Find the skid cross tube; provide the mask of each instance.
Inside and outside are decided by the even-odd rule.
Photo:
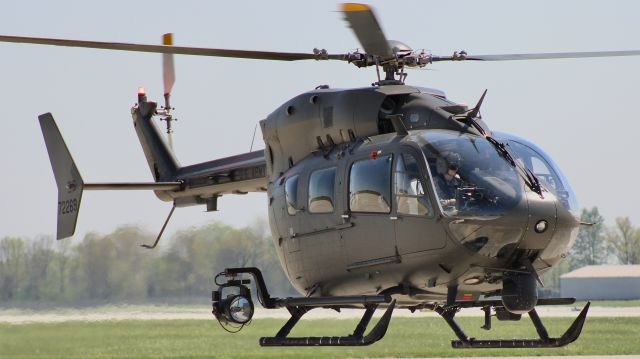
[[[367,304],[365,312],[353,333],[348,336],[318,337],[286,337],[289,333],[303,315],[310,310],[310,308],[300,307],[292,308],[288,308],[292,316],[274,337],[264,337],[260,338],[260,346],[366,346],[375,343],[385,336],[395,305],[395,300],[393,300],[388,307],[374,328],[364,337],[364,333],[374,313],[378,306],[377,304]]]
[[[491,307],[499,307],[503,306],[502,301],[500,300],[479,300],[477,301],[457,301],[453,304],[460,308],[469,308],[490,306]],[[539,298],[535,306],[560,305],[567,305],[574,304],[577,300],[574,298]]]
[[[378,306],[379,305],[367,305],[365,312],[362,318],[356,327],[353,334],[350,336],[357,337],[362,337],[374,313]]]
[[[278,332],[274,338],[285,338],[290,332],[293,328],[298,322],[304,314],[305,314],[314,307],[309,308],[301,307],[296,308],[288,308],[291,315],[291,317],[283,326]]]
[[[572,324],[562,336],[558,338],[550,338],[547,331],[538,314],[535,308],[528,313],[533,323],[540,338],[538,339],[500,339],[478,340],[474,338],[469,338],[457,323],[454,318],[461,306],[436,306],[435,311],[444,319],[454,332],[459,339],[451,342],[453,348],[544,348],[559,347],[567,345],[576,340],[580,336],[590,305],[589,301]]]

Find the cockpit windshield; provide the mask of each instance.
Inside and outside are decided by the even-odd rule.
[[[495,147],[483,137],[444,130],[432,130],[421,134],[426,143],[422,147],[428,162],[436,195],[444,213],[451,216],[495,216],[504,214],[510,209],[516,206],[522,198],[523,185],[515,168],[510,164],[496,151]]]
[[[516,154],[519,160],[540,180],[544,188],[554,194],[557,199],[567,210],[571,211],[574,215],[578,216],[579,206],[575,195],[566,178],[552,159],[539,148],[530,142],[512,135],[501,133],[496,133],[497,136],[505,140],[509,146]]]

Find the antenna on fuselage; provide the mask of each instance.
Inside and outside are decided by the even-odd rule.
[[[257,129],[258,123],[256,123],[254,127],[254,129],[251,143],[250,147],[250,151],[248,152],[252,152],[253,144],[254,146],[255,137]]]
[[[486,88],[482,95],[475,107],[469,112],[467,116],[470,118],[475,118],[479,116],[481,106],[486,95],[487,91],[487,89]]]

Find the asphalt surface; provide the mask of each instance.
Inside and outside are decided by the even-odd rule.
[[[0,309],[0,323],[20,324],[25,323],[44,323],[74,321],[136,320],[178,320],[182,319],[205,320],[213,320],[209,307],[204,306],[106,306],[100,307],[77,309],[54,309],[33,311],[18,309]],[[640,307],[599,307],[595,306],[590,308],[588,317],[640,317]],[[343,309],[340,313],[327,309],[318,308],[310,311],[305,315],[305,319],[355,319],[362,317],[362,310],[350,309]],[[582,307],[567,306],[555,307],[549,306],[536,308],[541,317],[576,317]],[[286,309],[267,310],[260,308],[256,308],[255,319],[268,318],[288,319],[290,315]],[[396,309],[393,317],[438,317],[436,313],[429,311],[424,311],[412,313],[405,309]],[[477,308],[463,309],[457,316],[483,316],[484,312]],[[378,310],[375,316],[381,316],[384,310]]]

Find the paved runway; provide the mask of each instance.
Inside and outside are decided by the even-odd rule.
[[[42,311],[35,311],[12,309],[0,309],[0,323],[10,323],[15,324],[41,322],[90,321],[119,320],[178,320],[183,319],[206,320],[212,320],[213,316],[207,306],[134,306],[110,306],[79,309],[54,309]],[[588,317],[640,317],[640,307],[595,307],[590,308]],[[305,315],[305,319],[355,319],[362,317],[362,310],[345,309],[338,313],[332,310],[319,308],[311,311]],[[541,318],[550,317],[576,317],[581,308],[569,306],[555,307],[550,306],[536,308]],[[260,308],[256,308],[255,319],[270,318],[288,319],[290,315],[286,309],[267,310]],[[413,313],[405,309],[394,310],[394,317],[437,317],[436,313],[428,311],[417,312]],[[462,310],[457,316],[483,316],[485,312],[476,308]],[[375,315],[380,317],[384,311],[378,310]]]

